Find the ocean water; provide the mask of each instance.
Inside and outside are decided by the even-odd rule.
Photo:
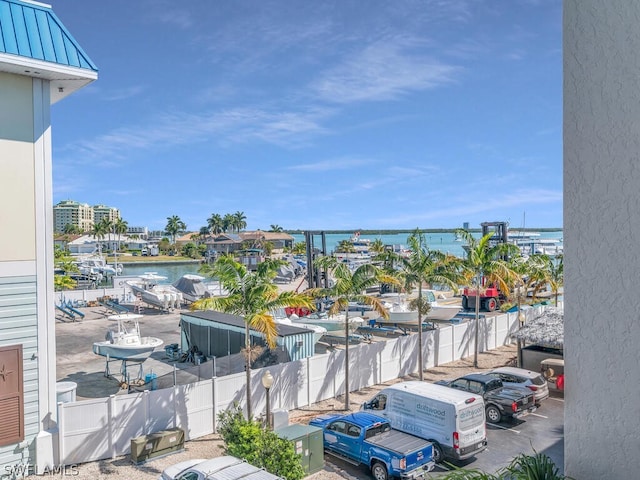
[[[185,274],[198,274],[199,264],[194,263],[186,264],[163,264],[124,265],[122,275],[141,275],[147,272],[154,272],[167,278],[163,283],[172,283]],[[464,256],[463,242],[457,241],[454,233],[424,233],[429,248],[462,257]],[[373,241],[379,238],[386,245],[407,245],[407,239],[411,233],[397,233],[393,234],[368,235],[362,234],[360,238],[366,238]],[[350,239],[352,234],[325,234],[326,240],[327,253],[333,252],[340,241]],[[562,230],[552,232],[540,232],[540,238],[561,240],[563,236]],[[322,244],[320,236],[318,235],[314,237],[314,245],[319,248]],[[295,243],[304,241],[304,235],[294,234]],[[480,238],[480,232],[473,235]]]
[[[443,232],[445,233],[424,233],[428,248],[461,257],[464,256],[463,241],[457,241],[454,233]],[[407,245],[407,240],[411,233],[384,234],[377,235],[373,234],[361,234],[360,238],[373,240],[381,239],[384,245]],[[327,253],[331,253],[341,241],[350,239],[353,234],[325,234]],[[540,239],[550,239],[561,240],[563,237],[563,231],[555,231],[553,232],[540,232]],[[314,236],[314,244],[316,248],[321,248],[322,244],[320,235]],[[305,240],[304,234],[294,234],[293,236],[296,242],[301,242]],[[478,232],[473,234],[475,238],[480,238],[481,234]]]

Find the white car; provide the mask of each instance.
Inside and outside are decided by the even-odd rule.
[[[541,402],[549,396],[549,390],[547,381],[541,373],[514,367],[500,367],[486,373],[502,380],[503,385],[507,387],[517,387],[526,388],[533,392],[536,405],[540,405]]]
[[[216,480],[220,479],[231,480],[241,479],[244,480],[284,480],[279,477],[232,456],[222,456],[210,460],[198,459],[185,461],[172,466],[164,470],[158,480]]]

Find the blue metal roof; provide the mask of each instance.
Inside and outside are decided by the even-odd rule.
[[[43,4],[33,3],[16,0],[0,0],[0,53],[4,53],[41,61],[51,62],[59,65],[97,71],[97,68],[56,16],[50,7]]]

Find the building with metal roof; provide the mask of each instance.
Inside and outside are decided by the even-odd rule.
[[[181,314],[181,349],[186,351],[195,346],[208,357],[222,357],[239,353],[245,347],[245,322],[242,317],[215,311],[195,311]],[[276,343],[278,348],[270,354],[275,355],[274,363],[293,361],[313,356],[315,347],[314,332],[306,329],[284,324],[277,324],[278,337]],[[263,334],[251,329],[251,345],[267,346]]]
[[[0,172],[0,214],[3,224],[21,232],[20,242],[10,235],[0,236],[0,470],[11,476],[11,468],[26,464],[40,471],[58,465],[54,449],[57,418],[57,406],[55,336],[55,302],[53,282],[53,266],[52,165],[50,111],[51,105],[97,79],[97,68],[56,16],[49,5],[25,0],[0,0]]]

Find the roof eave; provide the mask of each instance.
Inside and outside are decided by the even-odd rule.
[[[20,75],[48,80],[50,83],[50,102],[53,104],[65,97],[98,79],[98,72],[94,70],[68,66],[6,53],[0,53],[0,71]]]

